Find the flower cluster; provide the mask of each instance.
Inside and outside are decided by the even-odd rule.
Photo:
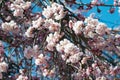
[[[110,31],[109,28],[107,28],[106,24],[103,23],[98,21],[97,19],[93,19],[90,15],[90,17],[86,18],[84,22],[80,21],[75,22],[75,23],[70,21],[69,23],[69,27],[72,27],[73,31],[77,34],[81,34],[82,33],[87,37],[94,38],[96,36],[101,35],[102,36],[106,34],[107,32],[109,35]]]
[[[65,59],[67,63],[71,62],[72,63],[76,63],[82,58],[80,58],[83,54],[84,53],[80,52],[80,49],[68,40],[66,39],[65,39],[61,41],[60,40],[59,44],[56,45],[56,48],[58,52],[62,53],[61,56],[63,59],[64,61]],[[64,53],[64,54],[63,55],[63,53]]]
[[[57,32],[53,33],[55,34],[50,33],[47,37],[46,40],[47,44],[46,48],[50,51],[54,51],[54,49],[56,45],[56,44],[62,36],[63,35],[61,35]]]
[[[41,17],[40,17],[36,20],[32,21],[32,26],[29,27],[25,33],[26,36],[29,37],[34,37],[34,31],[37,30],[38,30],[38,31],[43,29],[47,29],[51,32],[59,31],[60,27],[61,27],[60,23],[53,21],[55,20],[49,19],[44,19]]]
[[[63,6],[56,3],[53,3],[52,6],[53,7],[47,6],[47,9],[44,9],[43,13],[42,11],[43,15],[47,18],[45,19],[44,19],[40,16],[37,20],[33,20],[32,22],[32,26],[29,27],[25,33],[26,36],[29,37],[34,37],[34,32],[35,28],[37,30],[45,29],[45,28],[49,30],[50,32],[54,32],[59,30],[61,26],[60,23],[57,22],[52,19],[50,19],[53,14],[54,14],[55,19],[59,20],[64,17],[65,13],[64,12]]]
[[[83,29],[84,24],[83,21],[78,21],[74,23],[73,27],[72,27],[74,32],[76,33],[74,34],[81,34]]]
[[[58,20],[62,19],[65,15],[64,8],[63,6],[56,3],[54,3],[50,6],[47,6],[47,8],[44,8],[43,13],[43,15],[47,18],[53,18],[57,20]]]
[[[2,23],[2,29],[7,32],[9,32],[18,33],[20,29],[20,27],[12,20],[9,22]]]
[[[78,73],[74,73],[73,75],[75,78],[75,80],[80,80],[78,79],[82,80],[84,78],[89,79],[87,78],[91,76],[91,79],[93,75],[95,78],[95,80],[111,80],[115,78],[112,76],[116,76],[114,75],[118,76],[118,74],[120,74],[119,70],[120,72],[120,67],[116,66],[116,67],[111,66],[105,63],[102,63],[98,61],[95,61],[92,65],[86,68],[79,68],[79,69]],[[89,59],[91,58],[87,59],[87,60],[91,60]]]
[[[53,78],[63,80],[84,80],[82,79],[89,80],[113,80],[116,78],[120,78],[120,66],[119,62],[120,50],[120,35],[119,30],[114,31],[114,30],[109,29],[105,23],[98,21],[98,19],[94,19],[93,14],[89,17],[83,19],[79,19],[80,15],[78,16],[79,13],[75,14],[66,7],[66,3],[67,0],[65,1],[59,1],[59,3],[63,3],[62,5],[59,4],[54,2],[50,4],[52,5],[46,6],[46,0],[42,0],[44,1],[38,5],[42,7],[43,12],[41,13],[31,13],[30,6],[31,6],[31,2],[26,2],[22,0],[10,0],[4,5],[8,4],[10,4],[10,8],[6,10],[11,10],[13,11],[9,14],[9,12],[6,17],[3,13],[2,15],[1,20],[5,17],[5,19],[1,22],[0,26],[0,40],[1,40],[6,43],[5,44],[5,48],[2,43],[1,41],[0,44],[0,79],[21,80],[29,80],[33,78],[34,77],[36,78],[41,77],[38,79],[46,78],[50,79]],[[81,11],[84,7],[86,11],[88,9],[86,8],[91,8],[95,6],[101,6],[99,5],[105,6],[98,0],[91,0],[91,3],[89,3],[85,6],[80,6]],[[73,0],[69,1],[68,2],[68,3],[73,4],[73,3],[77,4],[77,1]],[[119,0],[115,0],[118,5]],[[35,8],[37,4],[31,7]],[[113,53],[116,58],[114,60]],[[45,2],[44,6],[43,5],[41,6]],[[15,79],[10,79],[10,78],[14,78]],[[56,2],[59,0],[55,0]],[[46,7],[45,9],[44,7],[45,5]],[[65,2],[65,5],[63,2]],[[13,13],[13,15],[10,14]],[[64,9],[65,6],[66,8]],[[4,22],[7,21],[9,22]],[[7,50],[9,51],[4,51]]]
[[[37,66],[38,64],[43,74],[43,76],[49,76],[53,77],[55,74],[55,70],[53,69],[50,70],[48,69],[49,67],[48,59],[49,60],[47,57],[46,55],[45,57],[45,55],[41,53],[35,60],[35,63]]]
[[[50,19],[46,19],[45,21],[45,25],[44,26],[49,29],[50,32],[54,32],[59,30],[61,26],[61,24],[60,23],[53,21],[55,20]]]
[[[37,29],[39,30],[44,26],[42,26],[44,22],[44,18],[43,20],[42,17],[40,17],[36,20],[32,21],[32,26]]]
[[[26,10],[31,6],[31,2],[26,2],[22,0],[15,0],[10,6],[10,8],[13,12],[14,10],[13,15],[16,16],[23,16],[24,10]]]

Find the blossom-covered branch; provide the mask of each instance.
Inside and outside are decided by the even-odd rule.
[[[32,6],[33,2],[21,0],[17,0],[13,1],[14,0],[4,1],[2,0],[1,7],[0,11],[2,12],[0,16],[1,21],[0,24],[0,79],[19,80],[42,80],[46,79],[51,80],[49,79],[66,80],[107,80],[120,79],[120,35],[119,30],[113,30],[109,28],[105,23],[101,22],[97,19],[96,19],[91,15],[85,18],[82,14],[78,15],[71,11],[67,8],[65,3],[67,3],[71,5],[73,3],[79,5],[73,0],[69,1],[65,0],[65,2],[59,1],[61,0],[49,2],[43,0],[39,5],[42,11],[37,13],[33,13],[32,10],[35,6]],[[88,8],[96,6],[106,6],[100,3],[100,5],[98,0],[92,0]],[[88,5],[81,2],[82,6]],[[113,55],[118,56],[114,59]],[[119,6],[118,2],[115,3]]]

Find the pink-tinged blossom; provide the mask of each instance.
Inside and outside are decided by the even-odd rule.
[[[34,37],[34,32],[35,28],[33,27],[29,27],[25,33],[26,36],[29,37]]]
[[[23,75],[19,75],[17,79],[15,80],[28,80],[28,77]]]
[[[24,10],[28,9],[31,5],[31,2],[23,2],[25,3],[21,3],[20,5]]]
[[[62,53],[61,56],[63,59],[64,61],[65,59],[67,63],[72,62],[70,63],[75,63],[79,61],[81,58],[79,57],[83,55],[82,51],[81,53],[79,49],[79,48],[69,41],[70,40],[65,39],[61,41],[60,40],[59,44],[56,45],[56,50],[61,53]],[[63,55],[63,53],[64,53],[64,54]]]
[[[32,58],[32,57],[36,58],[40,52],[38,46],[39,45],[35,45],[35,47],[34,45],[32,49],[29,45],[26,49],[25,47],[24,53],[24,56],[28,59]]]
[[[10,9],[12,10],[23,9],[24,10],[28,9],[31,5],[31,2],[26,2],[22,0],[16,0],[11,4]]]
[[[45,22],[44,26],[49,29],[50,32],[54,32],[59,30],[61,26],[60,23],[56,22],[52,19],[46,19]]]
[[[56,21],[57,20],[61,20],[65,15],[66,13],[62,10],[60,10],[59,13],[54,14],[55,16]]]
[[[13,15],[17,17],[20,16],[24,17],[23,16],[23,14],[24,10],[19,7],[20,6],[11,5],[11,10],[14,10]]]
[[[9,65],[5,62],[0,62],[0,72],[7,72],[8,66]]]
[[[71,43],[67,43],[69,44],[64,45],[64,52],[66,53],[70,53],[75,47],[75,45]]]
[[[110,33],[110,31],[107,27],[107,25],[103,23],[99,23],[96,27],[96,33],[98,33],[100,35],[104,35],[106,33]]]
[[[93,33],[95,29],[95,26],[90,24],[87,24],[84,29],[84,32],[83,32],[86,37],[91,37],[92,39],[95,35],[95,33]]]
[[[37,20],[33,21],[32,22],[33,27],[39,30],[44,26],[42,26],[44,22],[44,19],[41,18],[43,17],[39,17]]]
[[[84,22],[85,24],[85,29],[84,27],[83,32],[86,38],[87,37],[93,38],[99,35],[101,36],[107,34],[105,33],[109,34],[110,32],[111,31],[107,28],[106,24],[103,23],[98,21],[98,19],[94,19],[92,16],[92,14],[90,17],[86,18]]]
[[[51,70],[45,69],[41,72],[43,72],[43,76],[47,77],[46,76],[54,77],[55,73],[55,70],[53,69]]]
[[[47,8],[44,8],[43,13],[42,13],[45,17],[46,18],[53,18],[57,20],[58,20],[62,19],[65,15],[64,9],[62,5],[56,3],[52,3],[52,5],[51,6],[47,6]]]
[[[13,15],[16,16],[23,16],[23,11],[24,13],[23,9],[18,9],[14,11]]]
[[[102,23],[99,23],[96,27],[96,33],[98,33],[100,35],[104,35],[106,32],[107,27],[106,24]]]
[[[26,48],[25,48],[24,52],[24,56],[28,59],[30,59],[34,53],[33,49],[29,46]]]
[[[20,31],[20,27],[12,20],[9,22],[2,23],[2,29],[5,31],[9,32],[9,31],[14,33],[18,33]]]
[[[19,16],[23,16],[24,10],[28,9],[31,5],[31,2],[25,2],[22,0],[15,0],[10,6],[9,8],[13,11],[13,15],[18,17]]]
[[[47,60],[43,54],[40,54],[35,60],[35,64],[38,65],[43,65],[43,63],[45,67],[46,66],[48,65]]]
[[[11,0],[10,4],[10,8],[13,12],[14,17],[15,16],[19,16],[21,17],[16,17],[15,19],[19,18],[25,20],[23,24],[19,24],[25,26],[20,27],[22,29],[26,29],[27,26],[29,28],[25,31],[25,36],[30,37],[31,37],[34,42],[34,44],[38,44],[40,45],[35,45],[33,47],[29,46],[33,44],[27,44],[30,43],[29,40],[26,45],[26,41],[30,38],[24,39],[24,35],[20,34],[21,35],[10,35],[10,39],[13,36],[12,41],[14,41],[10,44],[10,48],[13,47],[14,42],[16,42],[16,40],[26,40],[25,42],[23,41],[19,41],[24,43],[24,44],[17,43],[16,48],[13,53],[18,53],[15,51],[18,51],[20,47],[24,48],[24,54],[25,62],[26,64],[28,60],[28,64],[24,67],[29,66],[29,62],[33,57],[34,61],[34,63],[37,65],[34,67],[30,66],[30,67],[32,71],[35,67],[35,71],[39,72],[39,68],[44,77],[55,77],[55,75],[59,75],[60,73],[60,78],[64,80],[62,77],[70,77],[66,75],[72,75],[71,78],[75,80],[80,80],[84,79],[88,80],[88,78],[92,78],[95,80],[107,80],[108,76],[115,76],[115,77],[120,74],[120,66],[110,67],[111,64],[106,61],[100,61],[103,59],[104,55],[105,54],[101,54],[104,49],[107,52],[114,54],[112,52],[112,50],[115,54],[115,52],[120,53],[120,35],[118,34],[116,35],[117,31],[113,32],[110,36],[110,31],[107,27],[107,25],[98,21],[98,19],[94,19],[92,15],[84,20],[85,21],[70,20],[68,25],[68,21],[67,21],[66,17],[65,20],[60,20],[65,16],[64,7],[61,5],[56,3],[52,3],[51,6],[47,6],[42,13],[45,18],[44,19],[36,14],[29,14],[30,18],[29,18],[26,23],[26,19],[24,13],[28,11],[29,7],[31,6],[31,2],[26,2],[23,0],[14,0],[16,1]],[[11,20],[12,21],[8,22],[2,23],[1,28],[4,32],[1,31],[5,37],[8,36],[4,31],[11,32],[17,32],[19,31],[19,27],[17,24],[8,17],[7,21]],[[4,72],[10,71],[6,69],[8,69],[8,64],[3,61],[4,60],[8,60],[8,62],[12,60],[8,58],[8,59],[3,57],[4,49],[2,42],[0,42],[0,79],[5,76],[2,75],[3,71]],[[19,70],[20,75],[18,75],[16,80],[29,80],[30,75],[31,71],[29,73],[29,69],[19,69]],[[40,44],[38,40],[41,34],[39,33],[43,30],[48,31],[50,33],[45,38],[47,39],[42,41],[44,42]],[[87,5],[88,8],[93,6],[97,4],[98,0],[92,0],[90,5]],[[60,30],[61,26],[64,26],[67,31],[63,30]],[[18,63],[20,60],[20,64],[24,64],[22,63],[24,59],[18,59]],[[35,36],[36,37],[34,40],[34,32],[35,34],[38,32],[38,35]],[[66,32],[65,36],[63,36],[62,32]],[[115,61],[116,65],[118,62],[113,60],[113,64]],[[71,15],[69,19],[73,19]],[[14,57],[14,55],[11,55],[12,53],[9,55]],[[63,21],[61,22],[57,21],[59,20]],[[120,0],[115,0],[119,2]],[[76,34],[71,34],[74,32]],[[95,54],[100,54],[102,55],[97,55]],[[66,27],[69,25],[69,28]],[[3,38],[2,40],[4,41],[4,37]],[[12,67],[9,67],[10,70],[11,68]],[[83,6],[80,7],[84,8]],[[99,6],[103,4],[98,5]],[[70,14],[69,11],[68,14]],[[11,62],[14,63],[14,61]],[[68,39],[63,39],[66,38]],[[25,43],[25,47],[24,46]]]
[[[53,33],[55,34],[50,33],[47,37],[46,40],[47,44],[46,48],[51,51],[53,51],[55,46],[56,46],[56,44],[62,36],[63,35],[61,35],[57,32]]]
[[[41,17],[36,20],[32,21],[32,25],[35,29],[40,30],[43,28],[47,28],[50,32],[54,32],[59,30],[61,26],[60,23],[56,22],[52,19],[47,19],[45,20],[41,18],[43,17]]]
[[[35,64],[40,66],[40,68],[43,74],[43,76],[48,76],[49,72],[49,70],[47,69],[49,66],[48,62],[47,61],[47,57],[41,53],[36,59],[35,57]]]
[[[94,19],[92,16],[91,14],[91,16],[86,18],[84,22],[87,24],[94,25],[94,26],[98,25],[99,22],[98,19]]]
[[[87,33],[91,31],[94,31],[95,29],[95,25],[87,24],[87,26],[85,26],[85,32]]]
[[[64,46],[69,43],[70,43],[70,41],[66,39],[65,39],[61,41],[60,40],[60,44],[57,44],[56,47],[57,51],[61,53],[64,52]]]
[[[11,4],[10,7],[11,10],[18,10],[22,8],[19,6],[19,5]]]
[[[33,56],[34,58],[38,57],[38,56],[40,53],[39,46],[38,45],[34,45],[33,48],[34,53]]]
[[[42,13],[45,17],[46,18],[51,18],[52,17],[54,13],[52,12],[52,8],[49,6],[48,5],[46,9],[45,7]]]
[[[92,42],[88,42],[88,43],[91,47],[93,49],[97,49],[101,50],[105,49],[105,48],[108,44],[108,42],[102,37],[98,36],[97,38],[94,38]]]
[[[80,62],[78,61],[82,58],[80,56],[84,53],[77,53],[75,54],[74,54],[68,58],[66,62],[69,63],[69,62],[74,63]]]
[[[86,37],[94,38],[96,35],[96,33],[95,33],[91,31],[87,33],[89,34],[86,35]]]
[[[75,33],[76,34],[81,34],[83,30],[83,25],[84,25],[83,21],[78,21],[76,22],[75,22],[73,26],[73,30]]]
[[[40,17],[41,18],[36,19],[38,20],[32,21],[32,27],[29,27],[25,33],[26,36],[29,37],[34,37],[34,31],[35,29],[40,30],[43,28],[45,28],[49,29],[50,32],[54,32],[59,31],[60,27],[61,27],[60,23],[58,23],[51,19],[47,19],[45,20]],[[52,42],[51,45],[53,44],[54,45]]]
[[[58,20],[62,19],[65,15],[65,14],[64,10],[63,5],[57,4],[58,3],[54,3],[52,4],[53,12],[55,12],[54,15],[56,20]]]

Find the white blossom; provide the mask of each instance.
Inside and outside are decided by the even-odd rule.
[[[56,32],[53,34],[51,33],[47,36],[46,41],[48,43],[46,48],[51,51],[53,51],[55,46],[56,46],[56,42],[60,41],[58,40],[63,36],[61,35],[57,32]]]
[[[23,75],[19,75],[17,79],[15,80],[28,80],[28,77]]]
[[[99,23],[96,27],[96,33],[100,34],[101,35],[105,34],[107,28],[106,24],[102,23]]]
[[[42,13],[45,17],[46,18],[56,18],[54,19],[58,20],[62,19],[65,15],[64,9],[62,5],[56,3],[52,3],[52,5],[51,6],[47,6],[47,8],[44,8],[43,13]]]
[[[20,29],[20,27],[12,20],[9,22],[2,23],[2,29],[5,31],[9,32],[9,31],[14,33],[18,33]]]
[[[32,27],[29,27],[25,33],[26,36],[29,37],[34,37],[34,29],[36,28]]]
[[[44,26],[49,29],[50,32],[54,32],[59,30],[61,26],[60,23],[55,22],[53,19],[46,19],[45,22]]]
[[[9,65],[5,62],[0,62],[0,72],[7,72],[8,66]]]
[[[28,9],[31,5],[31,2],[26,2],[22,0],[15,0],[10,6],[9,8],[11,8],[9,9],[13,11],[13,15],[17,17],[20,16],[24,17],[23,16],[23,14],[24,10]]]
[[[83,29],[83,25],[84,25],[83,21],[78,21],[74,23],[73,27],[73,31],[77,34],[81,34],[81,33]]]

